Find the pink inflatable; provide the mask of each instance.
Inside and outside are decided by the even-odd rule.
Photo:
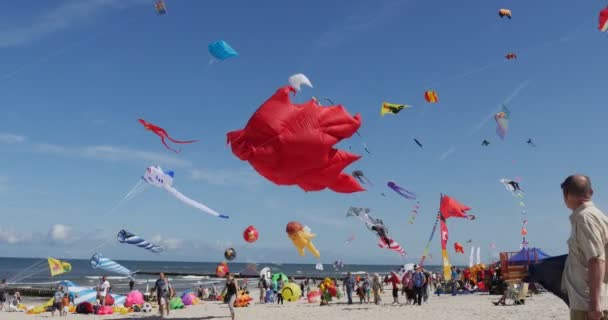
[[[109,306],[102,306],[98,308],[97,315],[108,315],[113,314],[113,308]]]
[[[183,294],[181,298],[184,305],[188,306],[194,304],[196,297],[193,293],[190,292],[190,293]]]
[[[140,291],[134,290],[129,293],[126,298],[125,303],[125,307],[129,308],[133,306],[134,305],[143,305],[144,301],[144,299],[143,295]]]

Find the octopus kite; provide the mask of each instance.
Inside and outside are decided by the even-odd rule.
[[[158,126],[148,122],[143,119],[138,119],[139,122],[143,125],[145,129],[150,131],[154,133],[160,137],[163,144],[166,148],[176,153],[178,153],[181,151],[177,151],[168,146],[165,141],[165,138],[175,143],[180,144],[187,144],[197,142],[198,140],[181,141],[171,138],[167,132],[162,128]]]
[[[401,195],[407,199],[412,200],[416,200],[416,195],[412,192],[405,189],[395,184],[395,183],[391,181],[387,183],[387,186],[392,189],[397,193],[400,195]]]
[[[342,105],[322,107],[312,100],[302,104],[295,104],[290,101],[290,94],[297,90],[289,85],[281,88],[256,111],[250,119],[245,128],[227,133],[227,142],[231,145],[233,153],[241,160],[248,161],[259,174],[278,185],[296,185],[306,191],[319,191],[327,188],[340,193],[351,193],[365,191],[354,177],[342,172],[347,166],[358,160],[360,156],[341,150],[335,149],[334,145],[344,139],[351,137],[359,128],[361,124],[360,115],[351,116]]]
[[[358,218],[363,222],[369,230],[375,233],[378,237],[378,246],[381,248],[385,248],[396,252],[402,255],[406,254],[402,246],[394,240],[388,236],[388,231],[382,220],[372,217],[369,213],[370,209],[366,208],[350,207],[347,212],[346,217],[356,216]]]
[[[364,175],[363,171],[359,170],[356,170],[352,172],[352,176],[362,183],[363,184],[368,184],[373,185],[371,181],[371,180]]]

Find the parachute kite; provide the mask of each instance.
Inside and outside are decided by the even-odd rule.
[[[311,233],[311,229],[306,226],[304,226],[298,222],[292,221],[287,224],[286,228],[286,232],[293,244],[297,249],[300,256],[305,256],[304,247],[317,258],[320,258],[320,254],[312,242],[312,238],[316,237],[316,235]]]
[[[458,242],[455,242],[454,245],[454,249],[456,253],[460,253],[464,254],[464,249],[462,245]]]
[[[489,141],[485,140],[484,139],[481,145],[483,146],[487,146],[491,143]]]
[[[342,172],[345,167],[358,160],[360,156],[332,147],[340,141],[353,135],[361,125],[360,115],[350,116],[342,106],[321,107],[312,100],[303,104],[293,104],[290,100],[289,93],[296,92],[294,88],[287,86],[280,89],[255,112],[244,129],[234,131],[227,133],[227,142],[231,144],[232,152],[241,160],[248,161],[259,174],[278,185],[297,185],[305,191],[318,191],[327,188],[340,193],[350,193],[364,191],[360,184],[351,176]]]
[[[425,92],[425,100],[429,103],[437,103],[438,101],[438,97],[436,91],[432,90],[429,90]]]
[[[352,176],[362,183],[363,184],[369,183],[367,184],[373,185],[371,181],[364,175],[363,171],[359,170],[356,170],[352,172]]]
[[[311,88],[313,88],[313,86],[308,78],[303,74],[299,73],[300,74],[295,74],[289,77],[288,81],[291,87],[295,88],[298,91],[302,90],[301,89],[301,85],[305,85]]]
[[[608,7],[599,12],[599,22],[598,29],[603,32],[608,32]]]
[[[115,273],[123,275],[132,278],[132,275],[136,272],[132,272],[128,269],[119,264],[114,261],[104,257],[100,253],[96,253],[91,257],[90,262],[92,268],[97,269],[101,269],[106,271]]]
[[[172,186],[174,175],[173,171],[164,172],[160,166],[152,166],[147,168],[145,173],[142,179],[152,185],[156,187],[164,189],[170,193],[180,201],[194,208],[216,217],[228,219],[229,216],[218,213],[202,204],[191,199],[185,196]]]
[[[516,59],[517,57],[518,56],[514,53],[509,53],[504,57],[508,60]]]
[[[511,10],[507,9],[500,9],[499,11],[499,15],[501,18],[508,17],[510,20],[512,17]]]
[[[510,116],[510,112],[507,107],[503,104],[501,111],[496,114],[494,118],[495,118],[497,125],[496,132],[499,137],[500,137],[503,141],[505,137],[508,130],[508,125]]]
[[[208,49],[211,55],[215,58],[219,60],[225,60],[233,57],[237,57],[238,53],[226,42],[223,40],[213,42],[208,45]]]
[[[244,240],[249,243],[253,243],[257,241],[259,237],[259,233],[257,229],[254,227],[250,225],[249,227],[244,230],[243,235]]]
[[[155,8],[158,15],[163,15],[167,13],[166,8],[165,2],[163,0],[159,0],[155,2]]]
[[[151,123],[146,122],[144,119],[138,119],[139,122],[143,125],[145,129],[150,131],[154,133],[160,137],[163,144],[166,148],[176,153],[180,153],[177,151],[171,148],[166,144],[165,139],[166,138],[175,143],[180,144],[187,144],[197,142],[198,140],[181,141],[171,138],[166,131],[162,128]]]
[[[395,184],[394,182],[390,181],[387,184],[387,186],[395,191],[395,192],[409,200],[416,200],[416,196],[414,193],[407,190]]]
[[[386,114],[391,114],[395,115],[405,108],[407,108],[412,107],[408,105],[392,104],[394,103],[383,102],[382,106],[381,107],[381,111],[380,113],[382,117]]]
[[[378,237],[378,246],[382,248],[386,248],[393,251],[405,256],[405,250],[395,241],[388,236],[388,230],[384,224],[382,220],[372,217],[369,213],[370,209],[366,208],[350,207],[347,212],[346,217],[354,216],[361,220],[369,230],[375,233]]]
[[[62,261],[49,257],[47,260],[48,262],[50,273],[52,277],[61,274],[70,272],[72,268],[70,263]]]
[[[135,245],[155,253],[159,253],[163,251],[163,249],[161,246],[155,245],[132,233],[128,231],[123,229],[117,233],[117,238],[120,243],[125,243]]]

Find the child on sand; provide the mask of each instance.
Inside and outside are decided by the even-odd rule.
[[[63,298],[62,301],[62,305],[61,316],[67,316],[69,311],[70,298],[68,293],[65,293]]]
[[[363,286],[362,282],[359,282],[357,287],[356,292],[360,300],[360,305],[361,303],[362,305],[365,300],[366,295],[365,290]]]

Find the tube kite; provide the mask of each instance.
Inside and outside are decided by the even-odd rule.
[[[155,8],[158,15],[163,15],[167,13],[166,8],[165,2],[163,0],[159,0],[155,2]]]
[[[96,253],[91,257],[90,262],[92,268],[97,269],[101,269],[106,271],[115,273],[123,275],[132,278],[132,275],[136,272],[132,272],[128,269],[119,264],[114,261],[104,257],[100,253]]]
[[[438,101],[438,97],[436,91],[432,90],[427,90],[429,91],[426,91],[424,96],[426,101],[429,103],[437,103]]]
[[[290,100],[290,93],[296,93],[295,88],[288,86],[282,87],[253,114],[245,128],[227,133],[227,142],[231,145],[233,153],[241,160],[248,161],[259,174],[278,185],[297,185],[305,191],[319,191],[327,188],[340,193],[349,193],[365,191],[355,178],[343,172],[344,168],[358,160],[360,156],[341,150],[335,149],[334,145],[344,139],[352,136],[361,126],[361,118],[358,114],[353,117],[341,106],[321,107],[312,100],[302,104],[293,104]]]
[[[395,115],[405,108],[409,108],[412,107],[408,105],[392,104],[394,103],[383,102],[381,108],[380,112],[381,116],[383,116],[387,114],[391,114]]]
[[[286,228],[286,232],[293,244],[297,249],[300,256],[304,256],[305,254],[304,249],[306,248],[312,254],[317,258],[320,258],[320,254],[312,242],[312,238],[316,237],[307,226],[303,226],[302,224],[298,222],[292,221],[287,224]]]
[[[395,192],[409,200],[416,200],[416,194],[405,189],[399,186],[395,183],[391,181],[390,180],[387,184],[387,186],[395,191]]]
[[[142,179],[155,187],[161,188],[167,191],[182,202],[190,206],[213,216],[221,218],[228,219],[229,216],[218,213],[204,205],[189,198],[181,193],[171,185],[173,184],[174,171],[163,171],[161,167],[157,166],[151,166],[147,168]]]
[[[510,115],[510,111],[508,109],[505,105],[503,105],[501,111],[496,114],[494,118],[497,124],[496,132],[499,137],[500,137],[503,141],[507,133]]]
[[[132,233],[128,231],[123,229],[117,233],[117,238],[120,243],[125,243],[135,245],[155,253],[160,253],[164,250],[161,246],[155,245]]]
[[[298,91],[300,91],[302,85],[305,85],[313,89],[313,85],[312,85],[310,80],[303,74],[299,73],[300,74],[295,74],[289,77],[288,81],[291,87],[295,88]]]
[[[608,7],[599,12],[599,22],[598,29],[603,32],[608,32]]]
[[[163,144],[166,148],[176,153],[177,153],[181,152],[173,149],[168,146],[165,141],[165,138],[168,139],[173,142],[179,144],[187,144],[197,142],[198,140],[181,141],[171,138],[167,132],[162,128],[158,126],[151,123],[147,122],[143,119],[138,119],[139,122],[143,125],[145,129],[150,131],[154,133],[160,137]]]
[[[237,57],[238,53],[224,40],[220,40],[210,43],[208,46],[209,53],[215,58],[222,61],[233,57]]]

